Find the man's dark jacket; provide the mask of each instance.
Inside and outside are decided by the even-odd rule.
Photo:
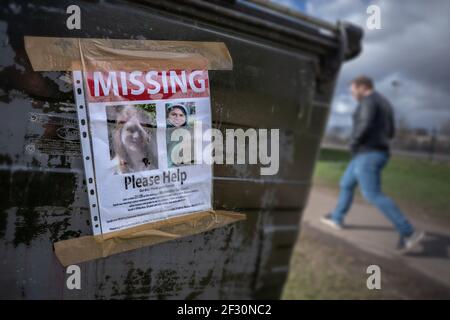
[[[389,140],[393,138],[395,133],[394,117],[392,107],[388,100],[376,91],[373,92],[373,93],[363,98],[360,102],[353,116],[353,130],[351,138],[351,150],[353,154],[371,151],[384,151],[389,152]]]

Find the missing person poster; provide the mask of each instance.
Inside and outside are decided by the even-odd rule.
[[[202,161],[202,152],[204,145],[209,143],[207,132],[211,127],[211,118],[208,75],[207,70],[153,70],[151,71],[74,71],[73,76],[86,176],[86,181],[91,211],[94,234],[107,233],[147,223],[205,210],[212,209],[212,166]]]

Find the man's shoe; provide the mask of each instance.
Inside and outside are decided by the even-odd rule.
[[[414,233],[409,236],[405,238],[405,248],[406,250],[410,250],[417,246],[425,236],[425,233],[421,231],[415,231]]]
[[[425,233],[421,231],[414,231],[411,235],[407,236],[400,236],[400,238],[397,246],[397,250],[401,251],[406,252],[416,247],[421,241],[424,237]]]
[[[320,221],[324,224],[334,229],[338,230],[342,230],[342,224],[341,224],[337,222],[332,219],[331,214],[324,215],[326,216],[321,217]]]

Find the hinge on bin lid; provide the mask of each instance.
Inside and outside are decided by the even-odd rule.
[[[340,55],[341,61],[348,60],[353,58],[357,56],[361,51],[361,42],[363,35],[363,30],[359,27],[353,24],[346,22],[338,21],[338,26],[340,34]]]

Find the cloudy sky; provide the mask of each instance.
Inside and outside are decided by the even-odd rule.
[[[354,111],[355,104],[349,95],[347,84],[356,74],[367,74],[374,78],[377,89],[391,100],[395,108],[397,118],[414,127],[439,128],[442,123],[450,120],[450,0],[436,0],[430,1],[416,0],[272,0],[293,7],[312,15],[330,21],[342,20],[352,22],[363,27],[365,33],[362,52],[359,57],[345,64],[341,72],[335,96],[330,124],[351,124],[350,115]],[[369,30],[365,25],[369,15],[365,12],[370,4],[378,5],[381,10],[381,30]]]

